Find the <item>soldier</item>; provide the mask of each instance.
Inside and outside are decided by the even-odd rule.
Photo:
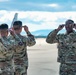
[[[14,57],[15,71],[15,75],[27,75],[28,63],[27,49],[27,46],[31,46],[35,45],[36,42],[34,37],[29,31],[28,27],[26,26],[22,26],[22,22],[20,21],[15,21],[13,25],[13,29],[18,37],[19,37],[21,42],[20,45],[23,45],[23,48],[16,48],[15,50]],[[22,30],[23,27],[24,29],[24,30],[27,34],[27,36],[23,36],[20,34]],[[15,39],[11,36],[10,37],[11,39]]]
[[[0,75],[14,75],[14,63],[13,58],[14,50],[16,47],[20,47],[22,45],[19,45],[20,41],[16,41],[16,44],[14,40],[10,40],[9,36],[8,35],[9,31],[8,30],[8,25],[6,24],[1,24],[0,27],[0,37],[1,35],[0,40]],[[10,31],[13,37],[18,40],[18,38],[13,31]]]
[[[60,62],[60,68],[59,75],[76,75],[76,32],[72,29],[75,28],[76,30],[76,25],[75,25],[73,20],[68,19],[65,23],[66,24],[59,25],[59,27],[58,28],[54,30],[49,33],[46,39],[46,42],[51,44],[54,43],[58,43],[58,47],[57,45],[58,51],[58,60],[56,61]],[[63,29],[63,27],[65,27],[66,33],[64,34],[58,34],[59,31]]]

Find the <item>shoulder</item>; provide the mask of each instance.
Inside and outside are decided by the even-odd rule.
[[[61,35],[60,33],[56,36],[61,37],[66,36],[66,34],[62,33]]]
[[[23,35],[21,35],[18,37],[24,39],[28,36]]]
[[[13,39],[13,36],[11,35],[8,36],[9,39]]]
[[[24,35],[19,35],[19,37],[24,43],[27,39],[28,38]]]
[[[71,36],[76,36],[76,32],[75,31],[69,34]]]

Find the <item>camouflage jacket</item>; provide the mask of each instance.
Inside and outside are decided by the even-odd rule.
[[[15,60],[18,61],[17,64],[20,60],[20,62],[24,62],[24,61],[26,62],[24,63],[27,67],[28,65],[28,61],[27,50],[27,46],[31,46],[35,45],[36,42],[34,36],[30,34],[31,35],[29,35],[26,37],[27,36],[17,35],[18,36],[20,40],[19,40],[20,42],[21,41],[20,45],[22,46],[17,46],[19,47],[15,48],[14,57],[14,62]],[[10,37],[10,38],[16,40],[14,41],[19,41],[18,40],[11,36]]]
[[[51,44],[54,43],[58,43],[58,47],[57,45],[58,51],[58,60],[57,61],[61,63],[76,63],[76,32],[75,31],[69,34],[57,34],[57,32],[58,31],[54,30],[53,31],[49,33],[46,39],[46,42]]]
[[[0,61],[8,61],[9,60],[10,62],[13,57],[15,45],[15,41],[9,39],[9,37],[4,37],[2,38],[1,36],[0,41]]]

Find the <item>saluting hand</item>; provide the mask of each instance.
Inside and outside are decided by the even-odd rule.
[[[28,27],[26,26],[27,25],[23,26],[24,30],[27,32],[29,31]]]
[[[10,34],[13,36],[15,35],[15,33],[12,27],[11,29],[9,29]]]
[[[63,24],[62,25],[58,25],[60,26],[56,29],[59,31],[62,30],[65,25]]]
[[[73,24],[73,28],[75,28],[76,30],[76,24]]]

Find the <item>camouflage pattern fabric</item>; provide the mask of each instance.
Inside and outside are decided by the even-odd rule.
[[[7,38],[0,38],[0,75],[14,75],[13,61],[13,55],[14,49],[13,51],[14,47],[14,43],[12,42]],[[1,40],[2,40],[2,41],[1,42]]]
[[[61,63],[62,64],[76,64],[76,33],[74,30],[72,33],[68,34],[57,34],[57,31],[56,30],[52,30],[54,31],[50,32],[46,39],[46,43],[47,42],[51,44],[54,43],[58,43],[57,47],[58,49],[58,57],[57,61]],[[69,75],[76,75],[74,74],[66,74]],[[65,74],[59,74],[62,75],[67,75]],[[61,67],[62,67],[62,66],[61,65]],[[61,68],[60,67],[60,69],[61,69]],[[74,67],[74,69],[75,69],[75,68]]]
[[[36,44],[34,43],[36,43],[33,35],[31,35],[27,37],[19,35],[17,36],[19,37],[21,41],[20,45],[22,46],[16,48],[15,51],[14,56],[15,70],[16,75],[27,75],[28,61],[27,48],[27,46],[32,46]],[[16,40],[17,42],[17,39],[16,39],[11,36],[10,37],[10,38]]]
[[[14,75],[14,71],[13,67],[12,63],[13,64],[12,60],[9,61],[8,59],[8,61],[4,60],[5,61],[0,61],[0,75]]]
[[[60,67],[59,75],[76,75],[76,64],[61,64]]]
[[[12,40],[8,37],[6,37],[0,38],[0,75],[14,75],[14,72],[15,70],[13,57],[14,55],[14,51],[16,48],[22,46],[18,44],[20,43],[19,38],[16,37],[18,36],[14,36],[18,41],[15,42],[15,40]]]

